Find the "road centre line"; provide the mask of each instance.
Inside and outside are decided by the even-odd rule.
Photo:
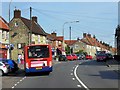
[[[13,85],[12,90],[14,87]]]
[[[75,78],[72,78],[72,80],[75,80]]]
[[[12,88],[13,89],[14,88],[21,82],[26,78],[26,76],[24,77],[15,84],[14,85]]]
[[[70,74],[73,75],[73,73]]]
[[[78,65],[77,65],[74,70],[74,73],[75,77],[82,86],[87,90],[89,90],[89,88],[78,78],[77,73],[77,68],[80,66]]]
[[[77,85],[77,87],[81,88],[81,85]]]

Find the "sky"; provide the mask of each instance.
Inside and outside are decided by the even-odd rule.
[[[10,5],[10,12],[11,20],[13,17],[13,12],[15,9],[20,9],[22,14],[22,17],[28,18],[29,20],[30,16],[30,12],[29,8],[32,7],[32,16],[37,16],[38,18],[38,22],[44,30],[48,33],[56,32],[58,36],[62,36],[63,34],[63,28],[64,30],[65,39],[70,39],[70,32],[69,27],[71,27],[71,38],[75,40],[75,39],[84,37],[83,36],[83,33],[88,33],[92,35],[92,36],[95,35],[97,39],[101,41],[101,40],[113,46],[114,46],[114,38],[115,30],[118,24],[118,4],[117,0],[106,0],[106,2],[101,2],[98,0],[99,2],[92,0],[90,1],[88,0],[77,2],[77,0],[72,1],[68,0],[63,0],[67,2],[53,2],[53,0],[50,0],[49,2],[46,0],[44,0],[44,2],[36,0],[27,0],[23,2],[22,1],[18,2],[14,1],[15,0],[6,0],[6,2],[2,2],[2,6],[1,15],[7,22],[9,20],[9,16],[8,12],[9,8],[9,3]],[[73,22],[75,21],[80,21],[78,22]],[[58,1],[60,0],[56,0]],[[11,5],[10,2],[11,1]]]

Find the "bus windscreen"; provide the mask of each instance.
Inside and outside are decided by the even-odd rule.
[[[28,58],[48,58],[49,56],[49,47],[47,46],[29,46],[28,49]]]

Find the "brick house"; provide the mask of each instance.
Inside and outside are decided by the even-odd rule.
[[[7,22],[0,16],[0,58],[7,58],[8,60],[9,56],[9,48],[8,48],[10,44],[9,43],[9,27]]]
[[[120,25],[118,25],[118,27],[116,29],[115,38],[116,36],[116,41],[117,51],[117,55],[120,55]]]
[[[19,10],[14,10],[14,15],[13,19],[9,22],[10,30],[10,41],[14,46],[14,51],[13,49],[11,53],[11,57],[13,60],[17,60],[18,54],[22,54],[23,53],[23,49],[24,45],[29,45],[31,41],[31,44],[46,44],[46,33],[38,23],[37,21],[37,17],[32,17],[32,22],[31,21],[31,20],[21,17],[21,11]],[[32,23],[32,25],[30,24]]]
[[[64,39],[63,36],[57,36],[57,33],[54,32],[50,34],[47,34],[47,39],[48,45],[49,43],[52,47],[53,55],[55,56],[61,54],[65,55],[66,54],[64,49],[63,51],[63,44],[64,46],[63,39]]]

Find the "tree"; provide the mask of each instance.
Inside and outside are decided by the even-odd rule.
[[[70,54],[70,48],[67,44],[67,47],[65,47],[66,54]]]

